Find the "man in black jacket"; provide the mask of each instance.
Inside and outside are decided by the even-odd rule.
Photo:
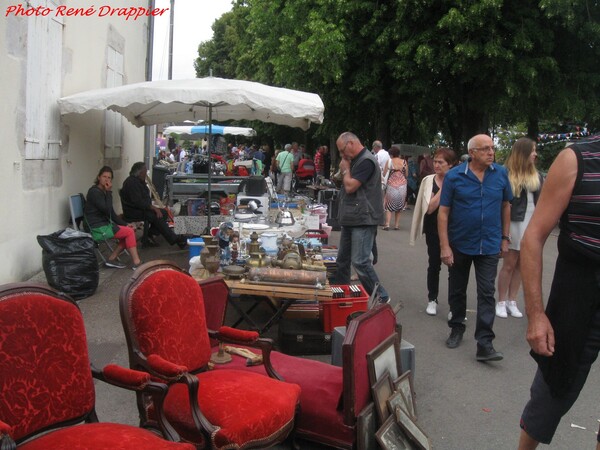
[[[177,236],[168,225],[167,220],[167,211],[154,206],[151,199],[150,192],[146,184],[147,168],[143,162],[137,162],[131,168],[130,175],[124,182],[120,192],[122,203],[124,217],[128,220],[132,221],[141,220],[147,221],[150,225],[146,239],[142,244],[146,246],[153,246],[158,245],[152,240],[151,236],[162,235],[170,245],[177,244],[182,250],[187,244],[187,240],[182,236]]]
[[[377,159],[362,144],[358,137],[350,132],[345,132],[338,137],[336,144],[341,156],[339,168],[342,179],[342,185],[339,196],[338,220],[341,226],[337,264],[336,284],[350,284],[351,268],[354,267],[360,281],[368,294],[372,294],[379,280],[378,276],[374,269],[371,257],[374,247],[378,225],[382,223],[384,213],[381,186],[381,173]],[[380,283],[377,294],[381,303],[390,303],[390,296]]]

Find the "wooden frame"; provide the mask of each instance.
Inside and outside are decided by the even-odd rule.
[[[344,425],[354,427],[356,423],[356,418],[360,411],[368,404],[372,385],[367,368],[365,366],[366,350],[375,348],[382,340],[384,336],[393,334],[396,327],[396,316],[390,305],[379,305],[349,322],[342,346],[343,386],[343,403]]]
[[[400,338],[399,333],[395,332],[383,341],[376,347],[367,353],[367,363],[368,367],[370,384],[375,385],[382,375],[387,371],[392,380],[396,379],[402,374],[400,356]]]
[[[374,407],[377,413],[377,417],[379,418],[379,425],[383,424],[392,413],[387,409],[387,401],[393,393],[393,387],[390,375],[387,371],[372,387],[372,394],[374,402]]]
[[[417,420],[417,411],[416,407],[415,394],[413,386],[413,381],[411,375],[411,371],[409,370],[393,381],[394,391],[395,391],[394,398],[399,393],[403,401],[404,407],[414,420]],[[393,406],[390,412],[393,413],[397,404],[399,399],[395,398],[392,402]]]
[[[396,421],[407,436],[416,444],[418,449],[425,450],[431,450],[431,445],[429,439],[422,429],[417,424],[405,409],[401,407],[397,407],[395,411],[395,419]]]
[[[357,417],[356,433],[357,435],[357,450],[378,450],[379,448],[375,436],[378,428],[377,425],[377,416],[375,410],[374,404],[372,401],[364,408]]]
[[[387,450],[412,450],[416,448],[408,439],[402,429],[397,422],[395,416],[391,415],[375,434],[376,439],[382,449]]]

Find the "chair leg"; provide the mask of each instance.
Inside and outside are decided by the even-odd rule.
[[[110,239],[106,239],[108,240],[99,241],[95,244],[97,244],[96,248],[104,264],[105,263],[106,263],[108,258],[104,255],[100,247],[103,243],[108,249],[110,255],[111,254],[113,253],[115,248],[113,244],[111,246]],[[124,251],[128,256],[129,254],[125,248]],[[119,261],[121,261],[119,257],[115,258]]]
[[[102,261],[103,264],[105,264],[107,259],[106,258],[102,252],[102,251],[100,248],[100,243],[98,242],[95,243],[95,248],[96,252],[100,257]]]

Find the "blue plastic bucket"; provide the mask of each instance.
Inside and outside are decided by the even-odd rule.
[[[197,237],[195,238],[191,238],[187,240],[187,241],[189,248],[189,255],[190,259],[195,256],[199,256],[201,251],[205,244],[202,238],[201,237]]]

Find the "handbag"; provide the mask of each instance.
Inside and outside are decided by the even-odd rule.
[[[100,241],[112,238],[114,237],[114,231],[112,222],[108,224],[100,227],[93,228],[89,231],[91,231],[92,238],[96,241]]]

